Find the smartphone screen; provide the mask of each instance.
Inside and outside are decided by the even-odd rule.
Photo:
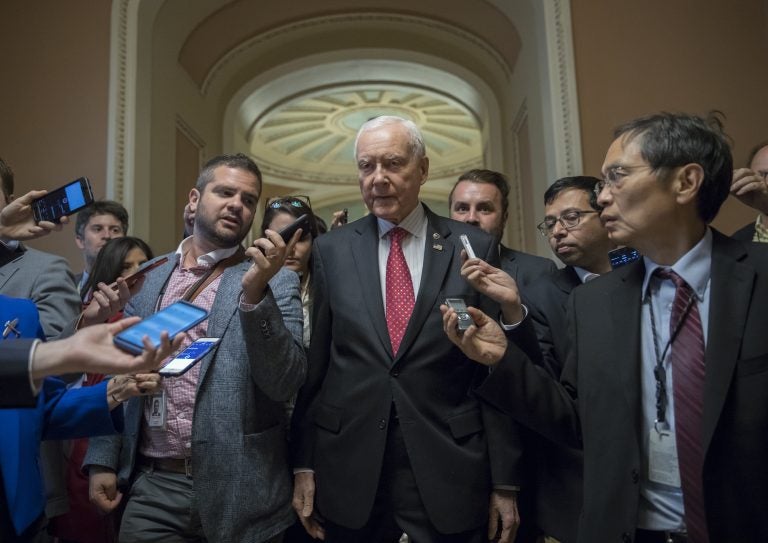
[[[86,177],[82,177],[33,201],[32,205],[34,217],[37,222],[43,221],[58,222],[61,217],[72,214],[91,204],[94,200],[91,186],[89,181]]]
[[[198,338],[185,349],[159,370],[160,375],[166,377],[173,377],[182,375],[191,368],[211,351],[220,340],[219,338],[206,338]]]
[[[171,340],[179,333],[188,330],[207,318],[208,312],[204,309],[184,301],[178,301],[121,332],[115,337],[114,341],[117,346],[130,352],[138,354],[144,349],[142,339],[145,335],[149,337],[152,344],[156,347],[160,345],[160,336],[163,331],[167,331]]]
[[[612,269],[617,268],[630,263],[640,258],[640,255],[636,249],[629,247],[622,247],[608,252],[611,266]]]

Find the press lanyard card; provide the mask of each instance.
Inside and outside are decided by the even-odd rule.
[[[674,432],[670,430],[659,431],[651,428],[649,442],[649,477],[650,481],[679,488],[681,484],[677,454],[676,447],[676,441]]]
[[[149,410],[148,427],[164,427],[166,418],[166,399],[165,392],[163,389],[160,393],[153,395],[148,398],[149,406]]]

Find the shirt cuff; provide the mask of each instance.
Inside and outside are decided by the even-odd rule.
[[[293,474],[295,475],[301,473],[314,473],[314,470],[310,468],[294,468],[293,470]]]
[[[493,489],[496,490],[502,490],[515,492],[519,492],[520,490],[520,486],[516,485],[503,485],[499,484],[501,485],[493,485]]]
[[[504,323],[503,319],[503,315],[499,315],[499,323],[504,331],[510,331],[515,329],[521,325],[523,321],[527,318],[528,314],[528,310],[525,304],[521,304],[523,311],[523,315],[522,319],[518,322],[513,324],[508,324]]]
[[[245,302],[244,299],[244,293],[241,292],[239,300],[239,309],[244,312],[249,312],[253,311],[257,308],[258,304],[250,304]]]
[[[35,339],[32,344],[29,351],[28,364],[28,375],[30,387],[33,396],[37,396],[39,392],[38,388],[35,385],[34,380],[32,375],[33,365],[33,361],[34,357],[37,347],[41,342],[41,340]]]

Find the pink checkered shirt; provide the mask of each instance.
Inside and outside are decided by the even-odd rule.
[[[150,402],[145,402],[142,426],[142,439],[139,450],[144,456],[156,458],[183,458],[191,455],[191,434],[196,392],[201,365],[197,364],[182,376],[163,380],[163,386],[166,396],[166,427],[150,427],[148,423],[151,407]],[[167,284],[158,309],[164,308],[176,301],[180,300],[188,289],[193,285],[215,264],[233,254],[238,248],[219,249],[197,258],[197,266],[185,269],[182,264],[192,238],[186,238],[176,251],[179,256],[179,264],[172,273]],[[193,303],[210,311],[214,301],[222,275],[218,275],[194,300]],[[185,348],[193,341],[201,337],[207,337],[207,319],[190,330],[181,347]]]

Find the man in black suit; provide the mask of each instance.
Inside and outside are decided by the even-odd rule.
[[[483,169],[473,169],[461,175],[449,195],[450,218],[477,226],[495,237],[499,244],[501,268],[515,280],[518,285],[522,287],[543,275],[547,275],[556,272],[556,267],[551,260],[512,249],[500,244],[508,217],[509,199],[509,185],[504,175],[499,172]]]
[[[559,378],[567,357],[567,329],[566,308],[569,295],[574,288],[611,270],[608,252],[615,248],[599,218],[600,208],[594,188],[599,179],[587,176],[561,178],[551,185],[544,194],[545,208],[545,219],[536,226],[541,234],[545,235],[554,255],[566,265],[550,276],[541,277],[521,290],[522,299],[526,302],[542,352],[542,362],[555,378]]]
[[[747,160],[747,167],[735,170],[731,187],[731,194],[742,202],[758,211],[757,219],[738,230],[731,236],[735,239],[747,241],[768,242],[768,224],[766,224],[766,216],[768,216],[768,142],[764,141],[752,149]]]
[[[584,501],[578,541],[688,541],[768,541],[768,520],[764,511],[768,498],[768,397],[764,394],[768,383],[768,308],[763,302],[768,294],[768,248],[727,238],[707,226],[728,196],[732,173],[731,152],[717,120],[667,113],[638,119],[618,128],[602,168],[605,181],[598,184],[601,219],[614,243],[634,246],[645,257],[573,290],[569,307],[570,353],[559,382],[528,360],[491,319],[472,309],[477,327],[460,336],[452,329],[457,316],[445,308],[444,325],[447,334],[469,357],[495,367],[477,392],[489,401],[509,411],[515,418],[552,439],[584,449]]]
[[[586,176],[561,178],[551,185],[544,194],[545,218],[537,227],[546,238],[553,252],[566,266],[547,276],[542,276],[525,287],[521,287],[521,295],[528,309],[541,353],[540,363],[547,369],[553,378],[559,379],[567,357],[568,348],[566,307],[570,293],[579,285],[611,270],[608,252],[615,247],[599,218],[599,208],[594,188],[599,179]],[[536,467],[535,481],[532,485],[534,496],[534,521],[540,531],[564,543],[576,541],[578,519],[581,508],[583,455],[577,449],[560,446],[532,432],[525,446]]]
[[[489,531],[496,533],[498,516],[502,517],[502,541],[514,539],[513,491],[520,484],[515,462],[519,456],[511,419],[475,398],[471,390],[487,373],[443,337],[439,307],[446,297],[460,297],[497,315],[498,306],[476,293],[460,275],[461,253],[460,233],[468,236],[477,254],[498,263],[495,239],[476,228],[437,216],[419,202],[420,187],[427,179],[429,163],[420,131],[412,122],[396,117],[378,117],[362,125],[356,141],[356,158],[362,196],[372,214],[317,238],[313,247],[314,315],[308,379],[299,395],[293,419],[292,444],[295,474],[294,506],[310,534],[324,534],[327,541],[397,541],[403,530],[418,542],[483,541]],[[315,506],[325,523],[311,516]]]

